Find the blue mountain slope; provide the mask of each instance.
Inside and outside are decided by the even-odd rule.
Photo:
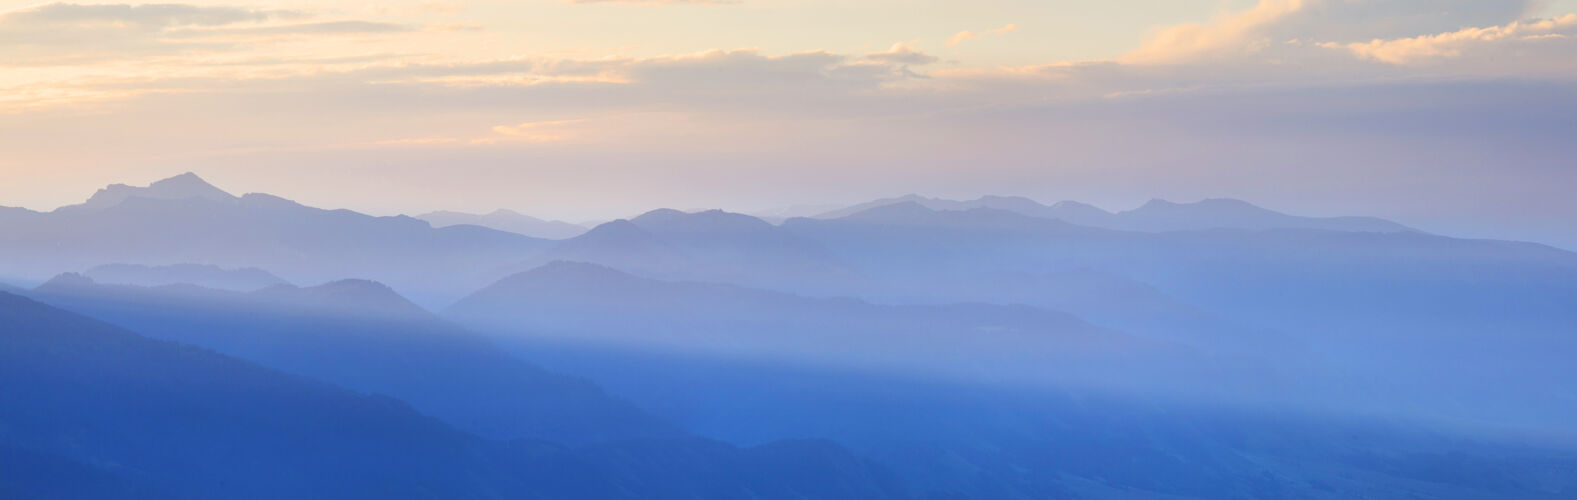
[[[534,441],[490,442],[456,431],[387,397],[354,393],[317,381],[284,374],[198,348],[147,338],[11,294],[0,295],[0,411],[0,462],[57,473],[19,476],[14,469],[0,473],[0,492],[95,492],[168,494],[176,498],[806,498],[904,498],[908,494],[885,471],[827,442],[795,441],[744,450],[699,439],[633,441],[574,448]]]
[[[908,290],[926,290],[930,300],[987,300],[1000,303],[1037,303],[1046,297],[1039,288],[977,279],[981,276],[1037,275],[1085,269],[1134,279],[1209,314],[1255,330],[1278,331],[1322,358],[1309,374],[1318,378],[1338,374],[1374,380],[1357,390],[1332,389],[1332,393],[1354,396],[1373,390],[1368,402],[1411,413],[1555,428],[1577,412],[1568,380],[1577,380],[1577,374],[1559,360],[1577,353],[1577,307],[1577,254],[1528,243],[1457,239],[1411,232],[1380,233],[1305,229],[1221,229],[1156,233],[1084,229],[1004,211],[935,211],[912,205],[898,213],[890,206],[836,220],[793,219],[782,228],[818,242],[861,275],[891,288],[872,292],[873,298],[902,298]],[[1486,403],[1467,407],[1458,403],[1465,399]]]
[[[556,262],[503,279],[447,309],[446,316],[508,342],[535,339],[637,349],[723,359],[754,359],[764,363],[840,367],[852,370],[956,380],[986,380],[1035,385],[1054,383],[1122,389],[1166,387],[1199,395],[1271,380],[1269,372],[1250,378],[1240,374],[1264,369],[1240,360],[1219,357],[1169,341],[1142,338],[1094,326],[1065,313],[1023,306],[982,304],[884,305],[844,298],[815,298],[729,285],[651,280],[593,264]]]
[[[583,380],[551,373],[508,355],[487,340],[441,320],[378,283],[348,279],[312,287],[277,286],[249,293],[228,292],[189,286],[155,287],[100,285],[80,276],[63,275],[29,293],[42,301],[160,338],[201,346],[287,372],[310,376],[352,389],[395,396],[468,432],[499,439],[534,438],[571,442],[683,435],[678,429],[645,414]]]

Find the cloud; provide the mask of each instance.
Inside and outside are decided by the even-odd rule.
[[[965,41],[976,39],[980,36],[978,33],[966,30],[957,33],[945,41],[945,46],[955,46]]]
[[[215,26],[247,22],[258,22],[279,18],[295,18],[305,16],[300,11],[247,9],[230,7],[206,7],[178,4],[156,4],[138,5],[118,4],[86,5],[59,3],[49,3],[42,5],[0,13],[0,26],[9,29],[28,27],[39,29],[70,27],[99,27],[132,26],[149,29],[177,26]]]
[[[12,55],[0,65],[19,66],[69,65],[99,61],[196,52],[214,52],[234,50],[233,42],[219,38],[241,36],[257,37],[314,35],[319,36],[388,33],[414,30],[409,26],[354,20],[295,22],[313,16],[303,11],[200,6],[180,4],[118,4],[90,5],[52,3],[0,13],[0,46]]]
[[[419,28],[411,26],[391,23],[361,21],[327,21],[319,22],[285,24],[266,26],[227,28],[196,28],[167,31],[167,36],[173,37],[259,36],[290,35],[333,35],[394,33],[414,31]]]
[[[1221,15],[1209,22],[1178,25],[1159,30],[1137,49],[1116,59],[1128,64],[1189,64],[1217,62],[1247,58],[1283,58],[1305,46],[1407,37],[1457,30],[1464,26],[1497,25],[1515,21],[1535,3],[1529,0],[1263,0],[1248,10]]]
[[[984,34],[992,34],[997,35],[1009,33],[1017,30],[1019,28],[1014,24],[1008,24],[999,28],[990,30],[980,33],[966,30],[957,33],[944,42],[947,47],[955,46],[961,43],[978,38]]]
[[[1049,191],[1127,179],[1104,187],[1194,198],[1227,192],[1167,192],[1207,184],[1218,189],[1263,181],[1273,195],[1363,177],[1362,190],[1415,193],[1417,180],[1453,175],[1465,186],[1517,187],[1488,169],[1513,168],[1551,190],[1577,183],[1577,171],[1558,167],[1577,150],[1563,136],[1573,129],[1577,105],[1569,89],[1577,74],[1572,18],[1517,22],[1516,2],[1307,0],[1265,3],[1200,24],[1162,30],[1131,57],[1008,67],[946,65],[909,43],[873,52],[779,52],[737,48],[645,57],[421,55],[359,52],[400,49],[351,44],[313,44],[313,53],[254,52],[257,37],[379,33],[412,27],[314,18],[301,13],[236,9],[197,14],[136,10],[122,28],[91,10],[28,19],[14,11],[0,14],[0,44],[30,22],[85,39],[70,54],[103,54],[107,32],[176,56],[0,84],[0,166],[38,169],[138,165],[222,165],[235,171],[289,168],[301,176],[375,168],[406,169],[390,183],[459,167],[513,178],[497,186],[497,201],[520,196],[519,188],[546,195],[627,188],[629,204],[658,204],[651,192],[694,193],[696,177],[715,183],[715,193],[752,193],[740,186],[767,184],[812,192],[828,184],[925,191],[924,178],[941,188],[980,191],[1040,185]],[[1506,202],[1577,207],[1556,195],[1524,200],[1507,193]],[[94,148],[68,148],[85,137],[93,137]],[[959,175],[962,164],[983,166]]]
[[[923,65],[933,63],[939,60],[937,57],[923,53],[906,44],[896,43],[885,51],[868,53],[864,55],[864,60],[886,63],[910,65]]]
[[[488,144],[507,141],[512,142],[519,142],[536,143],[565,141],[574,137],[576,133],[571,126],[583,123],[583,119],[569,120],[541,121],[519,123],[515,125],[500,125],[492,127],[491,131],[499,136],[472,140],[472,144]]]
[[[676,5],[687,4],[714,5],[735,4],[740,2],[737,0],[564,0],[565,3],[576,4],[622,4],[645,5]]]
[[[1573,38],[1577,36],[1577,14],[1570,14],[1559,18],[1516,22],[1504,25],[1479,28],[1465,28],[1457,31],[1417,37],[1343,44],[1327,43],[1321,45],[1330,48],[1344,48],[1359,57],[1398,65],[1419,64],[1461,57],[1467,52],[1479,52],[1497,50],[1504,52],[1515,52],[1517,48],[1562,42],[1568,49],[1573,48]],[[1577,58],[1577,50],[1568,50],[1565,56]]]
[[[1255,50],[1256,45],[1268,42],[1264,37],[1264,28],[1284,19],[1306,7],[1313,0],[1263,0],[1256,6],[1246,11],[1224,16],[1205,24],[1187,24],[1170,27],[1157,32],[1139,48],[1121,57],[1120,61],[1133,64],[1177,64],[1194,62],[1205,57],[1218,56],[1223,53]]]

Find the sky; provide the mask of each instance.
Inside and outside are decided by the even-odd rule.
[[[758,0],[712,1],[556,0],[361,2],[343,0],[142,4],[0,2],[0,202],[41,210],[79,202],[105,183],[141,184],[191,170],[230,192],[269,192],[312,205],[383,214],[506,209],[578,222],[627,216],[656,207],[761,210],[796,204],[837,204],[910,193],[957,198],[994,194],[1082,200],[1110,209],[1130,209],[1153,197],[1181,201],[1228,196],[1304,215],[1376,215],[1451,235],[1527,240],[1577,248],[1577,1],[1465,0]]]

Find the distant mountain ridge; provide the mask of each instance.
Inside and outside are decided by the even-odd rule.
[[[550,241],[476,226],[456,226],[434,229],[429,223],[409,217],[375,217],[348,210],[328,210],[309,207],[276,196],[253,193],[236,198],[209,185],[195,175],[185,174],[140,188],[110,186],[88,203],[47,213],[0,212],[0,275],[15,281],[38,282],[55,275],[113,263],[152,266],[192,261],[227,268],[260,267],[290,282],[311,283],[358,277],[387,283],[420,303],[441,305],[497,278],[493,271],[547,247]]]
[[[152,286],[179,284],[188,284],[210,288],[237,291],[252,291],[275,285],[289,284],[285,281],[264,270],[253,267],[227,269],[211,265],[185,263],[162,266],[151,266],[128,264],[108,264],[94,267],[82,273],[100,283]]]
[[[912,194],[900,197],[880,199],[822,213],[813,217],[817,219],[834,219],[846,217],[880,207],[908,203],[913,203],[936,211],[963,211],[981,208],[998,209],[1035,217],[1058,219],[1074,224],[1099,228],[1149,232],[1216,229],[1247,229],[1256,230],[1286,228],[1315,229],[1367,232],[1417,232],[1411,228],[1393,222],[1371,217],[1306,217],[1289,215],[1269,210],[1236,199],[1207,199],[1192,203],[1176,203],[1157,199],[1133,210],[1113,213],[1094,206],[1073,201],[1061,201],[1049,206],[1025,197],[988,196],[966,201],[930,198]]]
[[[847,270],[819,244],[752,216],[716,210],[689,213],[671,209],[657,209],[627,220],[621,219],[599,225],[586,233],[560,242],[508,269],[509,274],[528,270],[556,261],[595,263],[638,275],[660,279],[733,283],[772,288],[782,287],[791,288],[804,283],[832,283],[847,278]]]
[[[588,231],[587,227],[563,221],[540,219],[506,209],[500,209],[487,214],[476,214],[448,211],[436,211],[414,216],[428,222],[437,228],[459,225],[473,225],[545,239],[560,240],[577,236]]]

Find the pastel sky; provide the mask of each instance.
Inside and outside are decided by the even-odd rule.
[[[45,210],[79,201],[109,181],[140,184],[190,170],[233,192],[271,192],[310,204],[383,214],[509,208],[546,217],[585,220],[623,216],[660,206],[751,211],[792,204],[842,203],[914,192],[936,196],[1025,195],[1046,201],[1078,199],[1121,210],[1155,197],[1185,202],[1207,197],[1240,197],[1274,209],[1313,215],[1373,214],[1450,234],[1534,240],[1577,249],[1577,0],[781,0],[236,1],[153,4],[0,2],[0,204]]]

